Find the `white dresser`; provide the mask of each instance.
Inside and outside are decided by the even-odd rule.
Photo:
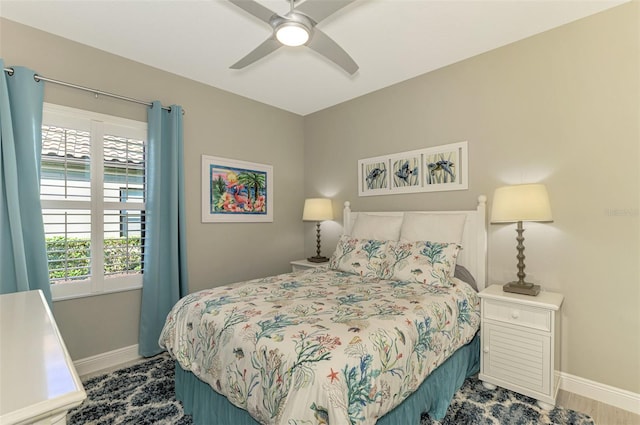
[[[41,291],[29,291],[10,294],[0,295],[0,425],[21,424],[65,424],[67,411],[81,404],[86,394],[62,339],[47,303]]]
[[[481,301],[481,368],[479,376],[487,388],[493,388],[497,385],[537,399],[540,406],[548,410],[555,404],[560,381],[556,371],[560,365],[560,336],[561,308],[564,298],[561,294],[543,291],[537,297],[503,292],[501,285],[492,285],[480,293]]]

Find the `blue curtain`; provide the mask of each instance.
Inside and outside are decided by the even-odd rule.
[[[51,307],[51,292],[49,280],[46,248],[40,198],[40,165],[42,138],[41,132],[44,90],[42,81],[36,83],[33,71],[22,67],[14,67],[13,75],[9,76],[5,71],[0,71],[0,253],[0,293],[10,293],[29,290],[41,289]],[[4,70],[4,61],[0,58],[0,69]]]
[[[188,293],[188,280],[186,258],[186,235],[184,189],[182,107],[174,105],[170,107],[170,111],[164,110],[157,100],[148,111],[148,140],[147,185],[143,282],[139,340],[139,354],[146,357],[156,355],[162,351],[157,343],[167,315],[175,303]]]

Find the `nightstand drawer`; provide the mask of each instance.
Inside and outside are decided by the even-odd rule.
[[[551,330],[551,312],[547,309],[537,308],[519,304],[503,302],[489,299],[485,299],[483,303],[482,314],[485,319],[509,323],[520,326],[524,326],[550,332]]]

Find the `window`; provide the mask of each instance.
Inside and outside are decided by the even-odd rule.
[[[40,197],[42,205],[51,286],[54,299],[64,299],[137,288],[141,287],[144,258],[145,176],[147,127],[146,123],[45,103],[43,118]]]
[[[136,232],[140,232],[142,221],[141,212],[136,210],[132,211],[126,210],[120,210],[120,237],[126,237],[129,233],[129,231]],[[127,187],[120,187],[120,202],[126,202],[129,200],[139,199],[143,203],[144,195],[142,190],[134,189]]]

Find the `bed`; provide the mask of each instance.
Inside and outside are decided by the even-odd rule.
[[[461,211],[405,212],[352,212],[347,201],[343,213],[344,231],[327,266],[274,276],[196,292],[181,299],[169,313],[159,341],[176,361],[176,395],[197,424],[277,424],[298,425],[419,423],[423,411],[435,419],[443,418],[453,395],[467,377],[477,372],[479,363],[479,302],[477,291],[485,288],[486,270],[486,197],[480,196],[476,209]]]

